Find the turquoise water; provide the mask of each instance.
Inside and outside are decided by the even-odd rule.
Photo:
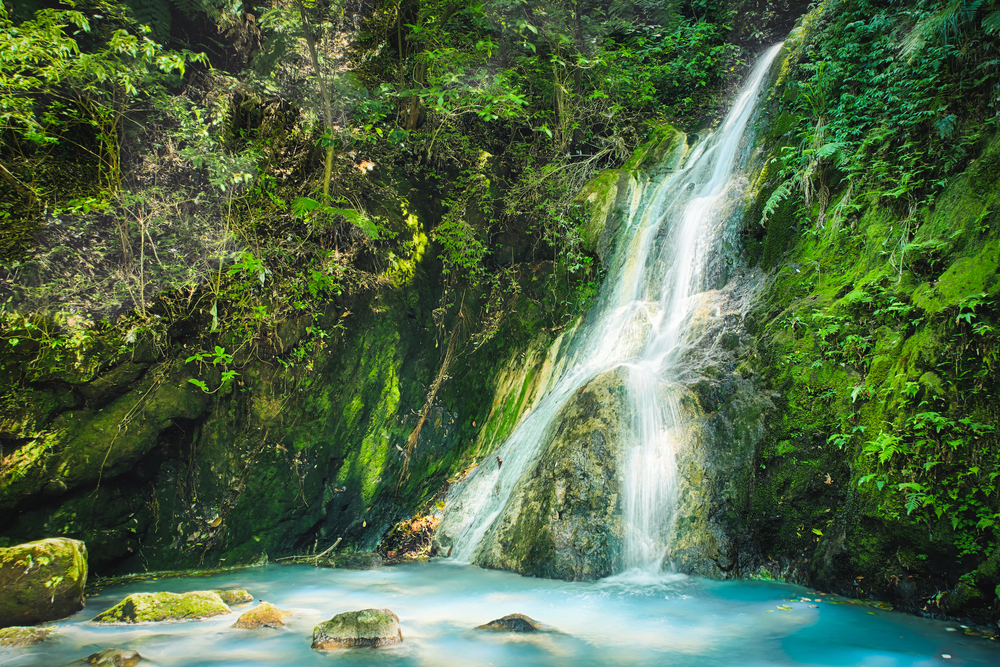
[[[111,646],[137,650],[154,665],[377,665],[669,665],[674,666],[747,665],[863,665],[867,667],[922,665],[1000,664],[997,642],[963,635],[956,625],[860,606],[814,600],[826,598],[799,586],[761,582],[714,581],[676,575],[639,579],[623,576],[596,582],[572,583],[531,578],[446,562],[434,561],[365,571],[319,569],[308,566],[269,566],[209,576],[150,580],[110,587],[88,600],[86,609],[57,624],[57,638],[32,648],[0,649],[0,665],[61,665]],[[293,612],[284,628],[247,631],[228,627],[251,605],[235,606],[233,614],[205,620],[133,626],[96,626],[88,621],[130,593],[144,591],[184,591],[244,587],[255,596]],[[404,643],[391,647],[320,652],[310,649],[313,626],[341,612],[376,607],[392,608],[400,618]],[[535,636],[477,631],[474,627],[515,611],[527,614],[552,630]]]

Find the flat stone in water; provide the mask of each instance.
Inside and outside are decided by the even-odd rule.
[[[20,647],[38,644],[46,640],[52,632],[52,628],[46,627],[36,627],[14,626],[0,629],[0,646],[9,647]]]
[[[317,649],[343,648],[357,646],[377,647],[401,643],[403,639],[397,614],[388,609],[367,609],[338,614],[330,620],[320,624],[314,630],[312,648]]]
[[[258,606],[242,614],[232,627],[243,629],[255,629],[263,627],[278,627],[284,625],[283,619],[290,615],[290,612],[285,611],[272,604],[265,601],[261,601]]]
[[[537,632],[542,630],[542,626],[538,622],[523,614],[517,613],[510,614],[477,627],[477,629],[482,629],[494,631],[523,632]]]
[[[183,594],[165,592],[157,593],[138,593],[132,594],[110,609],[100,614],[92,620],[96,623],[138,623],[198,619],[231,613],[230,609],[223,601],[216,591],[195,591]]]

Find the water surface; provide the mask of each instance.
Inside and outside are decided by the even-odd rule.
[[[801,665],[895,667],[914,665],[1000,665],[1000,651],[993,641],[963,635],[956,625],[863,606],[829,603],[834,599],[796,586],[766,582],[713,581],[680,575],[624,575],[595,582],[572,583],[531,578],[439,560],[367,571],[332,570],[307,566],[269,566],[209,576],[149,580],[109,587],[87,601],[87,608],[57,625],[58,637],[37,647],[0,650],[0,665],[61,665],[111,646],[138,650],[154,666],[246,665],[574,665],[768,666]],[[247,631],[229,627],[250,605],[236,606],[232,614],[205,620],[129,626],[98,626],[88,621],[132,592],[177,591],[246,587],[254,596],[293,612],[284,628]],[[376,607],[391,608],[400,618],[404,642],[398,646],[321,652],[310,649],[313,626],[341,612]],[[531,635],[478,631],[474,627],[515,611],[526,614],[551,628],[550,632]]]

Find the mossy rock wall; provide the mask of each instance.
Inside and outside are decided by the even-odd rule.
[[[795,117],[786,80],[790,62],[807,57],[808,25],[786,42],[785,61],[777,66],[751,151],[751,194],[744,214],[746,263],[768,273],[765,289],[744,320],[749,334],[730,367],[696,393],[706,414],[702,436],[709,445],[702,459],[708,480],[702,492],[713,509],[708,527],[717,539],[684,568],[712,576],[751,576],[792,581],[852,597],[886,600],[905,611],[994,623],[1000,615],[998,553],[996,474],[997,386],[993,369],[997,359],[996,305],[1000,287],[1000,224],[997,217],[996,168],[1000,137],[989,132],[975,145],[976,157],[935,196],[932,205],[903,206],[883,192],[854,193],[833,171],[824,225],[815,198],[809,209],[797,189],[760,225],[763,206],[780,182],[775,159],[795,142],[793,128],[812,119]]]

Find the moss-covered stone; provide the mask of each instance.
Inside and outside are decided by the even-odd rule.
[[[232,627],[242,629],[258,629],[264,627],[279,627],[284,625],[284,619],[291,615],[290,612],[279,609],[277,606],[262,600],[257,606],[241,615]]]
[[[159,593],[133,593],[111,608],[95,617],[93,623],[149,623],[176,620],[196,620],[231,613],[229,608],[215,591],[197,591],[181,594],[165,592]]]
[[[65,538],[53,538],[0,549],[0,590],[4,591],[0,599],[0,627],[27,625],[66,617],[84,607],[84,594],[88,572],[87,551],[83,542]]]
[[[499,632],[510,632],[529,633],[541,631],[543,629],[542,625],[533,619],[523,614],[515,613],[491,621],[483,625],[477,626],[477,629],[487,630]]]
[[[78,662],[85,665],[92,665],[95,667],[133,667],[142,661],[142,657],[136,650],[128,650],[116,648],[108,648],[92,654]]]
[[[7,647],[20,647],[38,644],[48,639],[54,633],[53,628],[33,626],[28,627],[20,626],[11,626],[13,627],[0,628],[0,646]]]
[[[254,598],[246,589],[232,589],[230,590],[215,590],[214,593],[218,594],[222,601],[228,606],[238,605],[253,602]]]
[[[531,473],[519,480],[500,516],[484,537],[475,561],[485,567],[510,570],[521,574],[573,580],[597,579],[617,571],[620,566],[620,543],[624,530],[621,507],[621,478],[618,466],[623,457],[623,418],[626,413],[621,373],[625,370],[619,369],[594,378],[569,399],[555,420],[556,427]],[[443,546],[447,546],[446,525],[439,529]]]
[[[325,649],[346,648],[359,646],[374,647],[391,645],[401,643],[403,639],[398,616],[389,609],[367,609],[338,614],[328,621],[316,626],[313,634],[312,649]]]

